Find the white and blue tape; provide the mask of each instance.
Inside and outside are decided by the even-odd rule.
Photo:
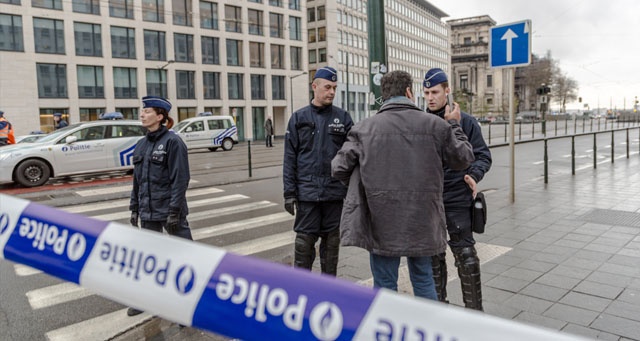
[[[419,299],[389,291],[368,288],[346,281],[316,274],[253,258],[235,255],[215,247],[90,218],[0,194],[0,257],[33,267],[70,282],[76,283],[112,300],[141,309],[178,323],[245,340],[285,339],[290,340],[474,340],[582,340],[578,337],[538,328],[440,303]]]

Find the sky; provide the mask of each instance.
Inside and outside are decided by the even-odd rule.
[[[567,109],[583,109],[585,102],[591,108],[599,107],[604,108],[631,109],[637,95],[640,102],[640,0],[612,0],[606,1],[580,0],[427,0],[450,16],[443,21],[483,15],[489,15],[498,26],[529,19],[532,23],[532,49],[534,54],[543,56],[550,50],[552,58],[559,62],[560,68],[565,75],[577,81],[579,87],[578,96],[583,98],[583,103],[576,102],[567,105]]]

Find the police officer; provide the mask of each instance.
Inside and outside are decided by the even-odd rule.
[[[141,223],[141,228],[158,232],[162,232],[163,227],[170,235],[192,240],[192,236],[187,220],[188,208],[186,198],[186,192],[190,178],[189,164],[187,148],[181,138],[169,130],[173,125],[173,120],[169,115],[172,106],[170,102],[163,98],[154,96],[147,96],[142,98],[143,108],[140,113],[140,119],[143,125],[148,131],[145,137],[139,140],[134,150],[133,157],[134,170],[133,175],[133,185],[129,208],[131,212],[130,223],[134,226],[138,226],[138,219]],[[134,308],[129,308],[127,314],[132,317],[143,312]]]
[[[295,216],[294,229],[296,233],[294,252],[294,266],[311,270],[316,255],[315,244],[320,239],[320,254],[321,272],[336,276],[340,242],[339,227],[343,200],[348,188],[331,176],[331,161],[346,140],[347,133],[351,129],[353,122],[349,114],[340,108],[332,105],[335,96],[337,84],[337,71],[329,66],[317,69],[311,86],[314,93],[314,98],[309,105],[293,113],[289,121],[285,137],[283,172],[285,207],[286,211]]]
[[[53,114],[54,122],[54,128],[55,130],[63,128],[69,125],[68,124],[66,121],[67,120],[62,119],[62,113],[55,113]]]
[[[467,308],[482,310],[482,301],[480,271],[480,265],[476,250],[474,246],[475,242],[472,231],[471,206],[477,190],[477,184],[490,168],[492,163],[491,154],[483,138],[480,127],[475,118],[462,111],[460,125],[472,146],[475,160],[470,167],[463,171],[456,171],[444,167],[444,191],[443,195],[449,241],[449,245],[455,258],[455,263],[461,283],[464,304]],[[451,92],[446,73],[437,67],[426,72],[423,84],[423,92],[428,103],[427,112],[443,117],[447,103],[447,95]],[[445,257],[445,253],[433,257],[432,264],[438,299],[443,302],[447,302],[446,297],[447,271]]]
[[[0,110],[0,146],[2,146],[16,143],[15,141],[14,130],[12,125],[4,116],[4,112]]]

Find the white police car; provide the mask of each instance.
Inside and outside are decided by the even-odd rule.
[[[0,148],[0,183],[16,182],[27,187],[33,187],[45,184],[51,178],[86,173],[93,173],[132,169],[133,165],[131,161],[133,151],[138,140],[145,134],[146,130],[139,121],[121,120],[103,120],[73,124],[53,132],[32,143],[22,143]]]
[[[231,150],[238,141],[237,128],[233,119],[231,116],[215,116],[210,113],[201,113],[196,117],[188,118],[181,121],[172,128],[184,141],[188,149],[203,148],[207,148],[211,151],[215,151],[220,147],[225,151]]]

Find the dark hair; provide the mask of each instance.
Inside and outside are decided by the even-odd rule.
[[[395,71],[392,71],[384,75],[381,80],[381,87],[382,99],[385,100],[395,96],[405,96],[407,87],[408,88],[412,89],[412,85],[413,81],[412,76],[407,72],[399,70]]]
[[[174,120],[170,117],[168,111],[163,108],[157,107],[153,107],[157,114],[163,116],[163,120],[160,122],[162,125],[166,125],[168,129],[172,128],[174,124]]]

